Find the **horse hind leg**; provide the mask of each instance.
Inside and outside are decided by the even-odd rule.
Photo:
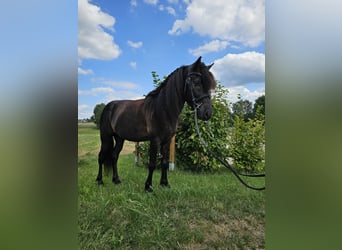
[[[112,137],[101,137],[101,147],[100,151],[98,155],[98,174],[96,180],[98,183],[98,185],[102,185],[104,184],[103,181],[102,176],[103,164],[107,169],[108,165],[111,165],[111,157],[113,149],[113,142],[114,144]]]
[[[102,167],[104,162],[101,152],[101,150],[98,157],[98,167],[99,165],[98,174],[96,180],[98,184],[99,185],[103,185],[104,183],[103,184],[102,173]]]
[[[115,146],[113,152],[112,161],[113,173],[113,177],[112,179],[113,183],[118,184],[122,183],[121,182],[121,180],[119,178],[117,167],[117,163],[119,156],[120,153],[123,147],[124,141],[125,140],[116,135],[114,135],[115,141]]]

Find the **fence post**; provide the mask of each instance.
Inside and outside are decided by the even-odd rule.
[[[170,146],[169,163],[169,170],[172,171],[174,170],[175,164],[175,134],[171,139]]]
[[[138,148],[139,146],[139,142],[135,142],[135,163],[137,167],[139,163],[139,152]]]

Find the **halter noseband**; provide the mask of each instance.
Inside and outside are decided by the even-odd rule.
[[[201,78],[202,74],[198,72],[190,72],[187,77],[185,83],[184,90],[185,96],[188,88],[190,90],[191,98],[191,103],[188,102],[192,108],[197,109],[201,108],[199,107],[204,103],[200,102],[200,101],[206,98],[210,98],[210,95],[206,94],[196,97],[194,96],[193,85],[191,76],[193,75],[200,76]]]

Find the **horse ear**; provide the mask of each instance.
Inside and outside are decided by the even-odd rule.
[[[199,65],[201,62],[201,55],[196,61],[194,64]]]
[[[210,68],[215,64],[213,63],[207,66],[208,70],[210,70]]]
[[[191,66],[191,71],[195,71],[199,70],[201,63],[201,55]]]

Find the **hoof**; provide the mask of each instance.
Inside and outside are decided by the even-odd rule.
[[[167,183],[161,183],[160,185],[165,188],[171,188],[171,186]]]
[[[147,187],[145,187],[145,192],[148,193],[154,192],[153,191],[152,185],[151,187],[150,185]]]
[[[104,185],[103,180],[98,180],[97,178],[96,182],[97,180],[98,185]]]
[[[120,179],[113,179],[113,183],[116,184],[120,184],[121,183]]]

